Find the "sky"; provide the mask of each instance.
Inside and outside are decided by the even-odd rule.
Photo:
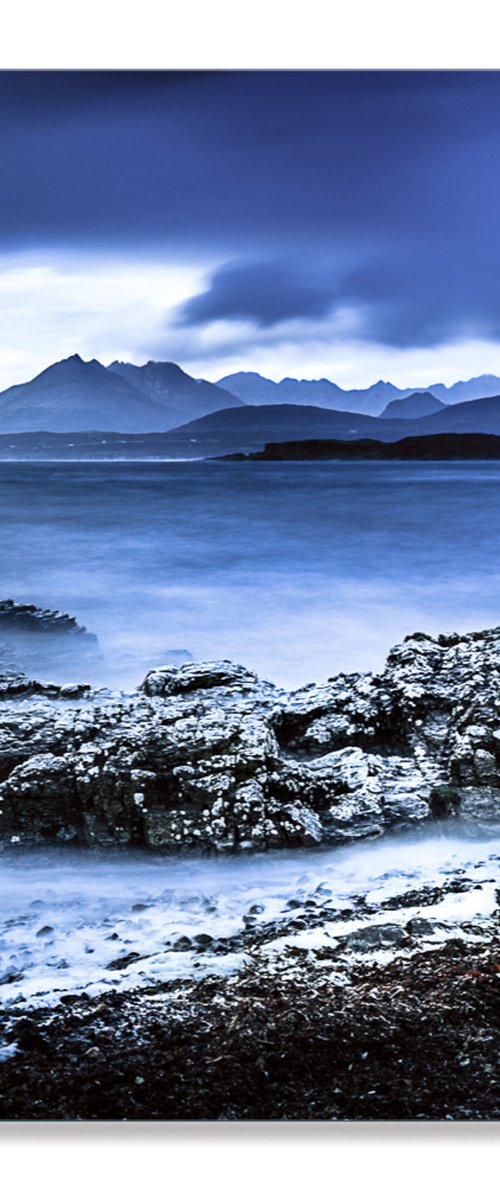
[[[331,378],[345,387],[367,386],[381,377],[409,387],[500,371],[500,72],[144,71],[26,72],[0,71],[0,389],[32,377],[50,363],[75,352],[107,363],[117,358],[140,363],[152,359],[176,361],[192,374],[215,380],[236,370],[255,370],[271,377]]]

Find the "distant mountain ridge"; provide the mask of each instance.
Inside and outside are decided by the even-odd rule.
[[[76,354],[67,359],[52,365],[27,383],[13,386],[0,394],[0,430],[12,433],[46,429],[52,431],[79,431],[98,428],[104,413],[111,424],[125,431],[133,430],[139,422],[146,422],[150,428],[158,426],[161,416],[158,406],[124,380],[109,372],[95,360],[86,363]]]
[[[266,443],[299,442],[337,439],[345,442],[363,439],[388,443],[409,439],[435,436],[470,435],[472,443],[485,434],[500,437],[500,395],[443,407],[439,411],[417,419],[383,419],[308,406],[288,405],[241,406],[218,411],[168,431],[137,434],[117,430],[63,433],[45,432],[0,434],[0,459],[12,459],[86,457],[117,458],[200,459],[262,451]]]
[[[247,404],[257,405],[287,403],[333,408],[339,411],[355,412],[378,417],[392,400],[403,399],[420,393],[431,394],[446,405],[500,394],[500,378],[493,375],[482,375],[466,381],[460,381],[448,387],[440,382],[420,388],[397,388],[392,382],[380,380],[366,389],[344,389],[327,379],[311,380],[301,380],[286,378],[277,383],[254,372],[240,372],[223,377],[217,384],[233,393]]]
[[[259,406],[251,405],[216,412],[170,431],[165,440],[175,457],[210,457],[230,453],[246,453],[263,449],[264,444],[270,442],[334,438],[345,440],[368,438],[389,442],[412,436],[459,433],[500,435],[500,395],[441,407],[438,411],[416,419],[393,418],[385,419],[318,407],[280,404]]]
[[[380,415],[380,419],[384,420],[401,419],[418,419],[432,414],[441,410],[446,407],[442,401],[438,399],[430,392],[416,392],[406,397],[393,399],[386,407]]]
[[[446,404],[453,404],[486,397],[496,396],[500,395],[500,378],[490,374],[486,374],[463,381],[459,381],[449,387],[443,384],[433,384],[427,390]]]
[[[259,449],[265,441],[295,438],[372,436],[391,441],[393,425],[399,427],[394,436],[402,437],[401,423],[407,424],[410,432],[425,432],[415,425],[438,417],[445,421],[441,431],[496,432],[500,390],[500,379],[491,375],[459,382],[449,388],[439,383],[431,389],[398,389],[392,383],[380,380],[370,388],[345,391],[330,380],[296,380],[288,378],[276,383],[249,371],[226,377],[217,384],[194,378],[173,362],[148,362],[141,366],[116,360],[106,367],[96,360],[86,361],[76,354],[51,365],[30,381],[0,391],[0,434],[104,432],[135,434],[176,432],[189,443],[214,436],[217,441],[242,435],[252,441],[234,449]],[[209,424],[191,429],[191,424],[207,419]],[[470,397],[480,389],[480,396]]]
[[[313,380],[286,378],[277,383],[254,372],[239,372],[218,381],[218,386],[225,388],[247,404],[252,405],[275,404],[287,404],[331,408],[337,411],[356,412],[373,416],[379,415],[390,400],[398,396],[409,394],[415,389],[410,389],[406,392],[400,392],[393,384],[381,380],[366,389],[355,389],[345,390],[335,383],[325,378]]]
[[[96,360],[84,361],[77,353],[54,364],[27,383],[16,385],[0,393],[0,432],[14,433],[40,431],[57,432],[101,430],[114,430],[130,433],[165,431],[217,409],[242,404],[239,400],[209,382],[195,380],[173,363],[149,363],[144,367],[135,367],[130,364],[113,363],[108,369]]]
[[[142,392],[155,402],[168,405],[172,412],[178,413],[178,424],[186,421],[187,409],[191,420],[225,408],[234,407],[244,403],[220,386],[201,380],[194,379],[173,362],[157,362],[149,360],[144,366],[137,366],[131,363],[115,361],[106,369],[119,375],[135,388]]]

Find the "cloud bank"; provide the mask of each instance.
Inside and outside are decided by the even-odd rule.
[[[289,373],[338,376],[348,362],[354,373],[348,383],[368,382],[378,363],[392,379],[417,360],[434,364],[429,377],[463,373],[471,345],[482,349],[471,373],[500,368],[500,267],[497,229],[500,206],[500,72],[91,72],[0,73],[0,152],[3,172],[0,199],[0,316],[3,321],[1,379],[4,386],[74,349],[91,357],[176,358],[200,374],[256,366],[274,377]]]

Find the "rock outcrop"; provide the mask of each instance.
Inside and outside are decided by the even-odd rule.
[[[47,671],[58,672],[80,667],[86,662],[95,659],[98,652],[98,641],[96,635],[90,632],[71,615],[54,610],[42,608],[33,604],[24,604],[8,599],[0,601],[0,671],[8,674],[28,672],[33,674]]]
[[[10,635],[17,633],[40,633],[52,635],[70,635],[82,638],[90,644],[95,645],[97,641],[96,637],[79,624],[74,617],[56,610],[43,609],[33,604],[17,603],[10,599],[0,601],[0,633]]]
[[[460,817],[477,824],[483,831],[495,826],[500,815],[500,629],[459,636],[414,634],[391,652],[382,675],[347,674],[287,695],[240,666],[225,662],[160,667],[150,672],[137,692],[131,695],[33,682],[19,675],[0,680],[0,835],[4,844],[78,843],[98,847],[144,845],[158,852],[177,848],[228,851],[348,841],[431,820]]]

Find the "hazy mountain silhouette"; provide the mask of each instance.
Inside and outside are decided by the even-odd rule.
[[[218,385],[227,389],[248,404],[257,405],[281,403],[318,406],[343,411],[357,412],[374,416],[381,415],[392,400],[403,399],[420,393],[431,394],[447,405],[500,394],[500,378],[493,375],[484,375],[465,381],[460,381],[448,387],[440,382],[420,388],[410,387],[400,389],[390,382],[381,380],[365,389],[343,389],[327,379],[313,380],[301,380],[286,378],[277,383],[254,372],[239,372],[220,379]]]
[[[173,409],[171,413],[134,388],[126,379],[106,370],[97,360],[85,362],[76,354],[52,365],[29,382],[12,387],[0,393],[0,431],[11,432],[45,430],[57,432],[109,428],[132,432],[144,429],[165,429],[167,422],[170,428],[178,422],[178,413]]]
[[[216,412],[172,430],[168,435],[169,442],[179,455],[183,446],[185,457],[221,454],[236,451],[248,451],[262,448],[266,442],[310,438],[337,437],[343,439],[370,437],[391,441],[391,429],[395,438],[401,437],[401,424],[398,420],[392,423],[361,414],[354,414],[312,406],[278,404],[257,406],[253,405]]]
[[[439,411],[417,419],[385,419],[309,406],[275,405],[249,406],[217,412],[170,431],[166,440],[176,455],[192,457],[259,450],[268,442],[329,438],[348,440],[370,438],[381,441],[396,441],[404,437],[443,433],[488,433],[500,435],[500,395],[443,407]]]
[[[170,411],[177,413],[177,425],[221,409],[238,406],[244,402],[219,386],[203,380],[194,379],[173,362],[160,362],[150,361],[141,367],[127,362],[114,361],[107,369],[122,377],[135,388],[160,405],[165,404]]]
[[[397,426],[400,431],[399,436],[445,433],[480,433],[500,435],[500,394],[445,406],[439,411],[415,421],[398,421]],[[385,425],[386,421],[380,421],[379,428]],[[392,431],[393,422],[388,422]]]
[[[29,382],[14,386],[0,393],[0,432],[43,431],[53,432],[103,430],[126,432],[165,431],[220,406],[242,403],[210,383],[196,381],[173,364],[149,364],[144,368],[136,368],[129,364],[113,364],[113,369],[107,369],[95,359],[87,362],[77,354],[50,366]]]
[[[226,388],[247,404],[255,405],[272,404],[289,404],[331,408],[337,411],[357,412],[375,416],[382,412],[389,401],[395,397],[408,394],[413,390],[402,392],[392,384],[381,380],[366,389],[355,389],[345,390],[328,379],[311,380],[286,378],[277,383],[254,372],[240,372],[218,380],[218,386]]]
[[[439,384],[431,391],[398,388],[381,380],[370,388],[345,392],[330,380],[283,380],[278,384],[250,372],[225,377],[224,382],[244,393],[234,397],[229,389],[193,378],[174,363],[150,361],[143,366],[114,362],[107,368],[94,359],[87,363],[77,354],[48,367],[31,381],[8,388],[0,393],[0,433],[113,431],[117,433],[142,433],[179,431],[178,444],[212,443],[206,453],[213,453],[213,443],[223,451],[261,449],[266,441],[329,437],[374,437],[386,441],[403,436],[402,423],[408,434],[440,432],[498,433],[500,382],[493,376],[484,376],[446,388]],[[497,385],[493,396],[489,391],[477,399],[451,400],[483,384],[490,389]],[[255,399],[262,391],[266,398],[258,405]],[[446,395],[446,401],[434,394],[441,389]]]
[[[439,383],[430,385],[428,389],[435,396],[446,404],[452,404],[493,396],[498,396],[500,392],[500,378],[490,374],[486,374],[463,381],[459,381],[448,387]]]
[[[417,419],[439,411],[446,406],[430,392],[415,392],[406,397],[394,399],[389,403],[380,415],[380,419]]]

